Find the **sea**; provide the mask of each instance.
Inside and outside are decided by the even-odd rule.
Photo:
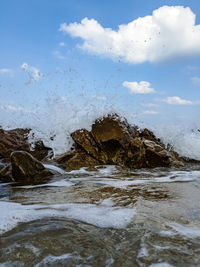
[[[91,170],[84,168],[68,172],[51,163],[44,166],[49,169],[54,170],[55,174],[48,183],[44,184],[23,186],[16,183],[0,183],[0,266],[88,266],[107,266],[172,267],[200,266],[200,163],[188,163],[182,169],[162,168],[134,170],[111,165],[97,166]],[[36,140],[42,140],[45,145],[52,148],[55,156],[67,152],[73,144],[70,134],[75,130],[82,128],[90,129],[95,119],[110,113],[117,113],[127,118],[130,123],[134,123],[137,119],[134,114],[125,114],[111,105],[103,105],[101,96],[96,96],[85,100],[84,105],[71,103],[64,97],[59,97],[49,101],[45,109],[35,109],[17,108],[11,105],[5,106],[1,113],[0,125],[5,129],[10,129],[19,127],[32,129],[28,140],[33,148]],[[165,144],[169,144],[182,156],[200,160],[200,134],[197,127],[186,124],[182,125],[159,127],[152,124],[150,128]],[[10,112],[9,118],[4,116],[4,112]],[[146,127],[142,123],[138,127]]]

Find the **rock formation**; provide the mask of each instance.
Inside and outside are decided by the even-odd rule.
[[[158,139],[155,136],[152,132],[147,129],[141,131],[135,126],[129,125],[125,119],[122,119],[116,115],[109,115],[100,119],[96,120],[92,127],[91,131],[84,129],[78,130],[72,133],[71,135],[74,141],[74,147],[72,151],[60,156],[55,160],[60,164],[64,164],[66,169],[68,170],[78,169],[82,167],[91,167],[96,165],[111,164],[128,167],[129,168],[144,168],[167,167],[175,166],[179,167],[184,165],[178,155],[167,150],[162,142]]]
[[[28,135],[30,131],[30,129],[21,129],[17,128],[19,129],[15,129],[7,131],[2,129],[0,129],[0,161],[5,162],[10,162],[10,156],[12,152],[18,150],[22,150],[28,152],[38,159],[39,160],[41,160],[45,158],[51,151],[51,149],[47,147],[45,147],[42,141],[37,142],[35,145],[34,149],[31,149],[30,145],[28,142]]]
[[[77,130],[71,134],[74,141],[74,145],[72,150],[54,159],[55,162],[68,171],[85,167],[93,167],[97,165],[107,165],[111,164],[135,169],[144,168],[167,167],[182,167],[184,160],[176,153],[165,147],[163,143],[148,129],[139,130],[137,126],[132,126],[125,120],[116,115],[108,115],[108,116],[98,119],[93,123],[91,131],[84,129]],[[42,183],[50,173],[44,167],[38,160],[45,159],[51,150],[43,145],[42,141],[36,143],[33,152],[28,143],[28,139],[29,129],[18,129],[7,131],[0,129],[0,181],[14,181],[26,183]]]
[[[45,168],[41,162],[36,159],[30,154],[24,151],[14,151],[16,152],[12,152],[11,156],[12,174],[13,179],[15,182],[19,182],[25,184],[34,184],[43,183],[47,181],[47,177],[53,174]]]

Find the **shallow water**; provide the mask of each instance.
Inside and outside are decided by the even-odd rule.
[[[55,175],[48,184],[33,186],[21,186],[17,184],[0,184],[0,266],[145,266],[182,266],[200,266],[200,165],[189,166],[183,170],[160,169],[131,171],[111,166],[100,167],[89,171],[85,169]]]

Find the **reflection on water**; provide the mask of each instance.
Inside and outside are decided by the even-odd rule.
[[[121,169],[111,166],[100,167],[89,171],[85,169],[57,175],[48,184],[33,186],[21,186],[17,184],[0,184],[0,210],[1,214],[0,227],[0,263],[4,266],[142,266],[200,266],[200,173],[200,169],[197,165],[189,167],[182,171],[163,169],[133,171]]]

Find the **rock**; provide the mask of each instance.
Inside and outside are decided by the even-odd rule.
[[[35,158],[30,154],[24,151],[13,151],[11,155],[12,175],[13,179],[15,182],[19,182],[25,184],[38,184],[43,183],[47,181],[49,176],[53,174],[52,173],[44,167],[42,163]]]
[[[17,129],[6,131],[2,129],[0,129],[0,160],[3,162],[10,162],[10,156],[13,151],[20,150],[27,151],[39,160],[41,160],[45,158],[51,151],[51,149],[47,147],[44,146],[43,142],[40,141],[36,143],[34,149],[31,149],[31,148],[28,142],[28,137],[30,130],[31,129]]]
[[[92,129],[91,133],[97,143],[101,143],[110,141],[111,140],[119,140],[123,138],[126,133],[126,127],[125,123],[121,122],[119,117],[117,116],[108,116],[101,119],[96,120],[94,124],[92,125]]]
[[[99,163],[96,159],[95,159],[86,153],[80,150],[75,151],[70,153],[67,153],[67,157],[66,155],[63,155],[62,160],[60,157],[58,161],[56,162],[61,163],[65,165],[65,167],[64,167],[66,171],[77,170],[83,167],[92,167],[100,164]]]
[[[0,163],[0,181],[3,182],[13,182],[14,180],[12,176],[12,170],[11,165],[9,162],[8,164],[6,163],[2,164],[4,163]]]
[[[83,129],[75,131],[71,135],[74,141],[74,150],[56,159],[58,163],[66,164],[66,170],[78,169],[81,167],[91,167],[96,165],[111,164],[133,168],[151,168],[160,167],[181,166],[177,163],[182,160],[175,154],[172,155],[170,151],[168,151],[159,139],[157,139],[153,133],[147,129],[139,131],[138,127],[129,125],[125,119],[121,120],[119,116],[115,115],[109,115],[100,119],[96,120],[92,126],[92,130],[90,131]]]

